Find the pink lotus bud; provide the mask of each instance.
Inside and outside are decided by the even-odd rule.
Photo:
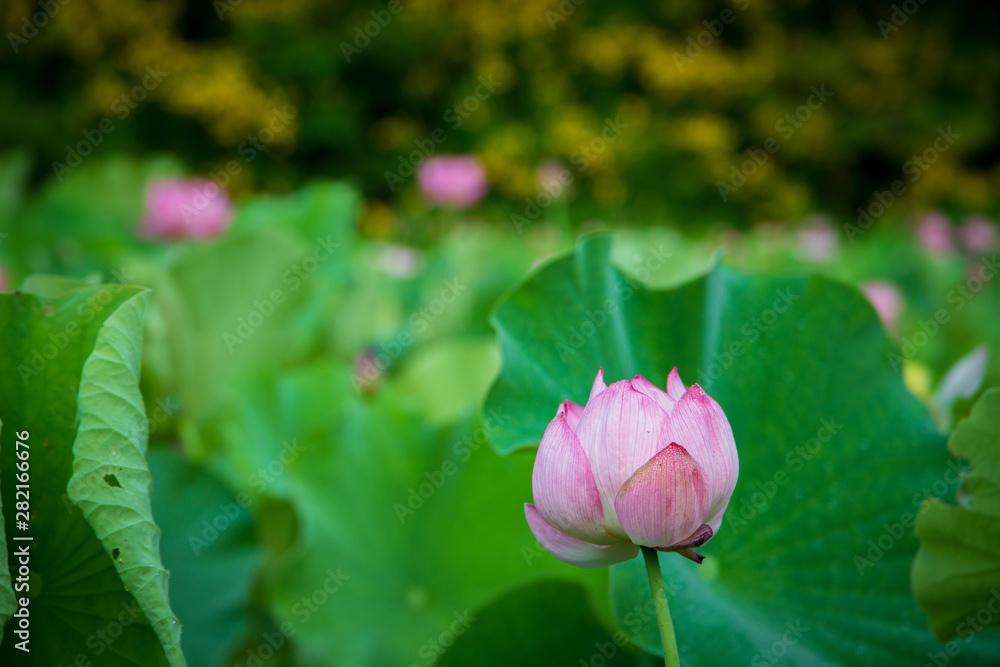
[[[929,254],[946,254],[954,251],[954,245],[951,235],[951,225],[948,219],[938,211],[932,211],[923,215],[916,223],[916,231],[919,242]]]
[[[469,155],[461,155],[455,156],[442,155],[429,157],[418,169],[417,180],[421,191],[432,204],[441,204],[462,207],[468,207],[478,202],[487,194],[489,187],[485,167],[477,157]]]
[[[227,192],[213,182],[205,180],[160,180],[152,182],[147,188],[145,198],[146,211],[141,226],[142,235],[155,239],[201,239],[214,237],[224,232],[232,222],[233,212]]]
[[[738,458],[731,427],[720,406],[696,384],[686,389],[675,367],[669,375],[665,392],[641,376],[606,386],[599,370],[585,408],[568,401],[562,404],[545,432],[538,449],[532,479],[534,504],[525,504],[526,519],[537,540],[561,561],[582,567],[602,567],[636,557],[640,546],[676,552],[699,563],[704,558],[693,550],[707,542],[718,531],[738,477]]]
[[[995,222],[983,216],[970,216],[959,229],[959,236],[963,246],[968,252],[975,254],[984,254],[996,250],[998,245],[998,235]]]
[[[860,285],[863,292],[875,309],[887,330],[894,335],[898,332],[898,320],[903,308],[903,296],[897,287],[889,282],[875,280],[865,282]]]

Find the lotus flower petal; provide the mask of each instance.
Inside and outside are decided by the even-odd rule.
[[[588,403],[594,399],[598,395],[608,388],[604,381],[603,376],[603,367],[598,372],[593,383],[591,391],[588,399]]]
[[[232,222],[234,212],[226,191],[211,181],[192,179],[165,179],[152,182],[147,188],[145,194],[145,212],[140,232],[151,239],[203,239],[221,235]]]
[[[711,516],[706,520],[706,524],[711,528],[713,535],[719,531],[725,513],[729,504],[728,499],[726,503],[716,514]]]
[[[645,546],[667,548],[686,541],[701,527],[711,504],[711,492],[704,469],[682,446],[673,443],[656,454],[624,483],[615,501],[615,507],[620,524],[633,543]]]
[[[433,204],[441,204],[460,207],[468,207],[480,201],[489,192],[489,185],[485,167],[478,157],[470,155],[435,155],[430,157],[418,168],[417,177],[418,186],[427,199]]]
[[[537,539],[560,560],[582,567],[599,567],[634,558],[640,546],[677,553],[699,564],[704,558],[694,550],[709,541],[719,530],[737,480],[739,464],[732,429],[720,406],[696,384],[686,388],[675,366],[668,375],[665,392],[640,376],[606,385],[602,368],[597,372],[585,407],[568,400],[562,403],[547,428],[538,449],[532,479],[534,503],[525,505],[526,518]]]
[[[645,395],[656,402],[665,412],[669,413],[676,404],[676,400],[672,398],[664,391],[654,385],[644,377],[637,375],[632,381],[632,387],[637,391]]]
[[[615,499],[625,481],[660,449],[661,436],[665,429],[668,416],[659,405],[645,395],[633,389],[630,381],[621,381],[613,384],[587,404],[577,426],[576,433],[592,468],[604,510],[606,530],[613,535],[624,536],[615,514]]]
[[[720,406],[701,389],[696,383],[684,393],[671,414],[666,441],[680,443],[705,471],[711,492],[711,506],[704,516],[713,517],[724,509],[735,487],[738,475],[738,461],[734,438],[730,425]]]
[[[585,568],[605,567],[632,559],[637,555],[639,550],[636,545],[624,540],[605,546],[592,544],[578,539],[561,532],[547,523],[532,504],[525,504],[525,515],[531,531],[542,546],[560,560],[569,564]]]
[[[561,408],[559,414],[549,424],[539,446],[534,465],[532,480],[533,497],[539,513],[548,524],[569,535],[590,542],[607,544],[620,539],[608,535],[604,528],[604,513],[589,461],[567,421],[565,413]]]
[[[675,402],[679,401],[686,391],[686,388],[681,380],[679,373],[676,367],[674,367],[669,374],[667,382],[667,393]]]
[[[557,412],[557,416],[564,415],[567,423],[571,429],[575,430],[575,429],[580,417],[583,413],[584,407],[577,404],[571,401],[567,401],[561,404]]]

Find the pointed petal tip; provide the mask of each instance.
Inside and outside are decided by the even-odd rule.
[[[701,564],[704,560],[704,556],[698,553],[692,548],[687,548],[682,550],[678,550],[677,553],[694,562],[697,564]]]
[[[571,429],[574,430],[584,409],[584,407],[572,401],[563,401],[557,410],[556,419],[564,419]]]
[[[686,390],[686,389],[680,377],[677,367],[675,366],[669,373],[667,381],[667,394],[675,401],[679,400]]]
[[[677,402],[669,396],[668,393],[660,389],[644,377],[640,375],[636,375],[629,383],[631,388],[635,391],[642,394],[656,402],[665,412],[669,414]]]
[[[598,395],[608,388],[604,380],[603,367],[600,367],[595,377],[589,397],[588,402],[594,399]]]

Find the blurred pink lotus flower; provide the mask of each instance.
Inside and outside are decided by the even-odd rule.
[[[462,207],[468,207],[480,201],[487,193],[489,189],[485,167],[477,157],[469,155],[442,155],[429,157],[418,169],[417,179],[420,190],[432,204],[441,204]]]
[[[676,552],[698,563],[704,558],[693,550],[709,541],[718,530],[738,478],[738,457],[731,428],[720,406],[696,384],[686,389],[675,367],[669,375],[665,392],[640,376],[605,386],[602,369],[597,373],[586,407],[568,401],[562,404],[544,433],[536,456],[532,479],[534,504],[525,504],[526,519],[537,540],[559,560],[581,567],[602,567],[634,558],[641,546]]]
[[[991,220],[983,216],[970,216],[958,230],[959,237],[964,248],[969,252],[975,254],[983,254],[996,250],[998,246],[998,235],[996,224]]]
[[[919,242],[928,253],[938,255],[950,253],[955,249],[951,234],[951,223],[942,213],[935,211],[924,213],[916,222],[916,231]]]
[[[8,277],[5,270],[0,265],[0,292],[6,292],[8,288]]]
[[[839,246],[839,238],[838,233],[826,218],[815,217],[799,231],[799,241],[802,252],[808,259],[823,262],[832,258]]]
[[[424,254],[415,248],[393,244],[384,244],[379,249],[375,262],[375,267],[384,273],[401,278],[409,278],[417,274],[425,261]]]
[[[860,285],[863,292],[875,309],[885,327],[891,334],[896,335],[898,328],[898,321],[903,309],[903,298],[899,289],[894,285],[886,281],[875,280],[865,282]]]
[[[212,181],[197,179],[165,179],[155,181],[148,186],[145,195],[145,215],[141,224],[141,234],[154,239],[203,239],[221,235],[229,226],[233,217],[233,211],[227,192]]]

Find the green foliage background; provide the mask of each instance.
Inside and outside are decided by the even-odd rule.
[[[0,143],[32,145],[36,154],[33,182],[52,177],[53,167],[106,116],[115,126],[96,151],[175,152],[196,172],[218,171],[234,158],[242,165],[233,187],[288,190],[317,175],[352,179],[367,198],[410,213],[417,207],[411,183],[391,189],[384,177],[438,127],[449,136],[436,152],[472,152],[483,156],[495,187],[493,221],[507,220],[509,204],[535,195],[536,167],[548,157],[567,163],[576,181],[577,220],[595,215],[648,223],[663,219],[686,226],[722,221],[739,223],[800,217],[820,210],[851,217],[896,179],[904,180],[908,194],[893,210],[894,216],[940,206],[957,215],[975,211],[997,214],[991,192],[1000,184],[997,83],[1000,67],[993,31],[1000,16],[993,3],[827,3],[767,0],[599,3],[575,0],[401,0],[392,14],[386,2],[227,0],[76,0],[62,5],[34,39],[0,50]],[[781,146],[726,202],[716,187],[771,137]],[[939,129],[951,128],[960,138],[927,169],[904,173],[905,163],[931,147]],[[23,20],[39,7],[28,0],[11,0],[0,15],[5,34],[21,35]],[[277,107],[295,116],[262,151],[247,142],[267,125]],[[626,125],[619,138],[584,162],[583,156],[612,118]],[[151,66],[168,74],[132,106],[123,103]],[[398,233],[407,224],[377,206],[367,224],[380,233]],[[815,86],[833,95],[817,110],[803,109]],[[482,76],[498,84],[481,104],[472,98]],[[472,99],[476,109],[456,115],[454,108]]]

